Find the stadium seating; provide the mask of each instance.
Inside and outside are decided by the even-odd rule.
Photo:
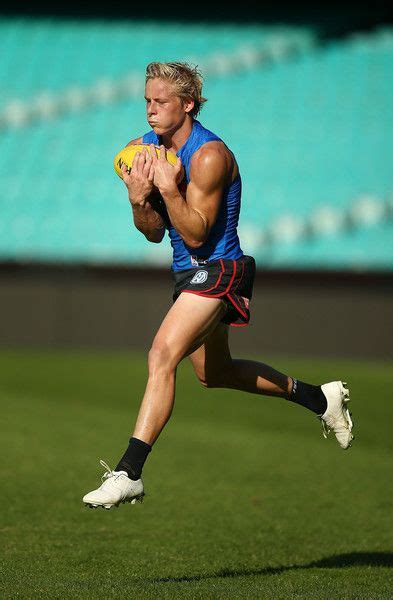
[[[392,172],[389,158],[393,150],[393,104],[392,100],[393,30],[387,29],[326,44],[319,43],[314,32],[306,28],[192,24],[118,23],[8,19],[0,21],[0,80],[7,82],[0,89],[0,260],[30,260],[167,264],[171,258],[168,245],[150,245],[132,226],[131,215],[123,185],[113,171],[113,155],[132,138],[146,131],[143,97],[143,76],[145,65],[152,60],[189,60],[200,65],[205,76],[205,94],[209,99],[201,115],[202,122],[224,138],[237,155],[243,179],[243,198],[240,228],[244,250],[255,255],[259,266],[310,268],[393,268],[391,204]]]

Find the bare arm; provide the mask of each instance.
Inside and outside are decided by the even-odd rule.
[[[148,241],[156,243],[160,243],[165,235],[165,224],[161,216],[153,209],[147,200],[143,206],[137,205],[132,205],[132,209],[134,224],[137,229],[143,233]]]
[[[146,152],[135,156],[132,169],[129,174],[126,165],[122,166],[123,180],[128,190],[128,195],[132,210],[134,224],[137,229],[142,232],[149,241],[157,243],[161,242],[165,233],[165,225],[163,220],[159,214],[152,208],[149,198],[153,191],[153,167],[150,155]],[[142,138],[137,138],[127,145],[142,144]]]
[[[227,150],[220,146],[211,144],[201,148],[194,156],[191,164],[190,181],[188,185],[186,199],[182,197],[176,184],[176,174],[181,167],[180,158],[177,167],[171,167],[164,158],[166,150],[161,147],[161,155],[159,159],[153,159],[154,165],[154,181],[163,196],[171,223],[189,247],[198,248],[205,242],[217,218],[224,189],[230,179],[230,173],[232,160]]]

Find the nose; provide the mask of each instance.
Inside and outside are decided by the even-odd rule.
[[[153,100],[149,102],[147,110],[148,116],[152,116],[152,115],[156,114],[157,108],[157,104]]]

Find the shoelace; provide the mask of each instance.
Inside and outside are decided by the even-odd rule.
[[[102,467],[106,470],[101,479],[103,482],[108,479],[112,477],[114,477],[116,481],[118,479],[117,478],[125,474],[121,472],[116,472],[112,470],[106,462],[100,459],[100,463]]]
[[[110,468],[106,462],[102,460],[100,460],[100,463],[103,468],[106,469],[106,470],[102,477],[101,476],[102,481],[103,481],[114,475],[114,471]]]
[[[321,420],[323,435],[323,436],[326,440],[330,432],[330,428],[329,428],[324,420],[320,417],[318,418]]]

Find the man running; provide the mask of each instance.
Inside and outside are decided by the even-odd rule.
[[[142,469],[155,441],[170,417],[174,403],[176,368],[183,358],[189,356],[198,379],[206,387],[231,388],[262,395],[280,397],[297,403],[314,412],[321,420],[325,437],[331,428],[343,450],[349,448],[352,440],[352,423],[348,407],[349,393],[345,383],[336,380],[319,386],[302,382],[260,362],[232,358],[228,342],[228,326],[245,326],[249,322],[255,263],[253,258],[243,254],[237,233],[241,194],[241,178],[235,157],[219,137],[202,126],[196,118],[205,100],[202,95],[202,79],[198,70],[185,63],[152,63],[147,66],[145,93],[148,122],[152,130],[129,143],[160,146],[159,158],[155,153],[142,152],[136,155],[131,171],[123,164],[122,171],[133,213],[134,224],[150,242],[161,243],[167,229],[173,250],[174,303],[163,320],[154,339],[148,358],[149,372],[147,384],[133,433],[128,446],[114,471],[101,461],[106,470],[101,487],[83,496],[83,503],[93,508],[100,506],[108,509],[121,503],[141,501],[144,494]],[[165,159],[167,150],[177,153],[178,163],[174,167]]]

